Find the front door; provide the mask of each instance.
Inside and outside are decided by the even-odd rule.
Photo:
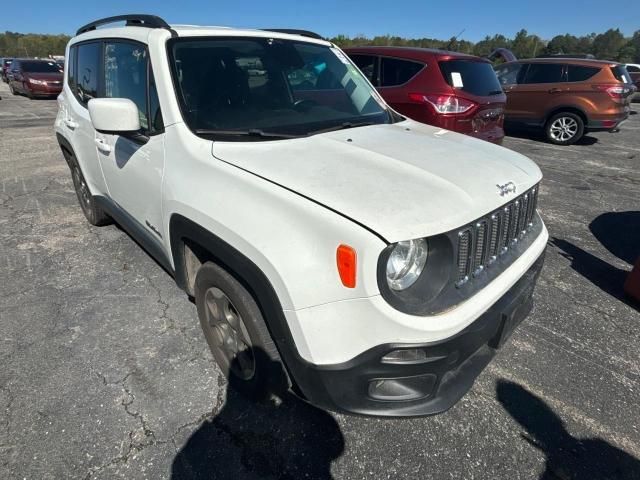
[[[108,98],[128,98],[138,106],[140,119],[141,131],[136,135],[113,135],[96,132],[96,145],[99,159],[111,199],[152,235],[162,239],[162,215],[161,192],[164,167],[164,135],[162,119],[147,49],[144,45],[129,41],[106,41],[104,47],[104,96]]]

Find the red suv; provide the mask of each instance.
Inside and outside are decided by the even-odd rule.
[[[394,47],[355,47],[344,50],[391,106],[400,113],[420,122],[470,135],[481,139],[500,144],[504,137],[503,123],[506,98],[490,62],[482,58],[451,52],[420,48]]]

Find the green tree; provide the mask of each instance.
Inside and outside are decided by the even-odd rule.
[[[610,29],[603,33],[595,36],[592,46],[592,52],[598,59],[609,60],[616,60],[619,58],[621,49],[626,45],[627,41],[619,29]]]

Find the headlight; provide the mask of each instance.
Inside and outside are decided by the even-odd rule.
[[[387,282],[390,288],[397,291],[405,290],[416,282],[423,270],[427,260],[428,254],[428,245],[426,239],[415,239],[417,240],[401,241],[396,244],[387,261],[386,272]]]
[[[33,84],[40,85],[46,85],[47,83],[46,81],[29,78],[29,82]]]

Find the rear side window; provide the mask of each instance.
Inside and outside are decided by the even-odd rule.
[[[397,86],[405,84],[410,80],[424,67],[423,63],[413,61],[382,57],[381,60],[381,73],[380,86],[384,87]]]
[[[632,83],[631,77],[630,76],[626,68],[622,65],[617,65],[610,68],[615,78],[619,81],[625,83]]]
[[[357,54],[349,56],[367,78],[374,86],[378,86],[378,58],[374,56],[370,55],[363,55]]]
[[[76,91],[76,65],[77,47],[71,47],[69,51],[69,57],[67,60],[67,69],[66,67],[67,75],[67,82],[70,89],[74,92]]]
[[[101,50],[101,43],[89,43],[87,44],[82,44],[78,46],[77,57],[76,86],[77,84],[76,94],[80,102],[86,105],[91,98],[97,98],[98,94],[98,81],[100,64]]]
[[[543,63],[530,63],[525,77],[522,83],[529,84],[539,84],[563,82],[563,77],[564,65],[559,63],[551,63],[547,64]]]
[[[632,73],[640,73],[640,67],[632,65],[627,65],[626,68],[627,72]]]
[[[568,65],[568,82],[574,82],[585,81],[589,79],[601,70],[596,67],[583,66],[577,65]]]
[[[490,63],[465,60],[450,60],[439,62],[439,67],[447,84],[456,89],[458,89],[473,95],[482,96],[487,96],[501,94],[502,89],[495,72]]]

